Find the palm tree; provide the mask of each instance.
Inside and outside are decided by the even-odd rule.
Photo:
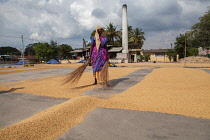
[[[115,42],[114,40],[115,46],[120,46],[121,48],[122,44],[122,28],[120,31],[116,31],[117,36],[115,36],[115,40],[116,38]],[[132,32],[133,29],[131,28],[133,27],[128,25],[128,39],[132,37],[133,31]]]
[[[131,25],[130,27],[128,24],[128,38],[131,38],[133,34],[133,30]]]
[[[137,28],[133,30],[133,33],[131,37],[130,38],[130,39],[132,43],[133,44],[139,48],[141,49],[143,46],[145,40],[146,40],[144,36],[145,33],[141,31],[143,30],[141,29]]]
[[[116,37],[115,44],[116,47],[122,47],[122,32],[120,31],[118,31],[119,36]]]
[[[104,33],[106,37],[110,40],[110,42],[114,47],[114,39],[118,36],[119,36],[118,30],[117,32],[116,30],[117,26],[114,26],[113,23],[108,24],[110,25],[106,25],[106,29]]]

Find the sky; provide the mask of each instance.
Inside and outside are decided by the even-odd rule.
[[[122,28],[122,5],[126,4],[127,6],[128,24],[134,28],[140,28],[145,34],[146,41],[144,43],[143,49],[156,49],[163,48],[161,49],[173,48],[176,37],[190,29],[195,24],[199,22],[199,17],[203,16],[208,10],[208,6],[210,6],[210,0],[0,0],[0,46],[7,46],[16,47],[17,49],[21,49],[31,43],[42,42],[50,42],[50,40],[56,41],[60,44],[66,44],[70,45],[74,48],[83,48],[83,39],[90,42],[90,35],[95,28],[99,25],[105,27],[110,23],[112,23],[116,26],[118,31]],[[23,34],[23,41],[21,37]]]

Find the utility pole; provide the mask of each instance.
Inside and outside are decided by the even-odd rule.
[[[23,44],[22,53],[22,57],[23,67],[24,65],[24,44],[23,39],[23,35],[21,36],[22,40],[22,46]]]
[[[185,36],[185,58],[184,67],[186,67],[186,33]]]

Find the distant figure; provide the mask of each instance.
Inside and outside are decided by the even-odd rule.
[[[125,59],[123,58],[121,62],[121,63],[125,63]]]
[[[97,80],[102,80],[98,77],[100,77],[102,69],[103,69],[103,67],[108,59],[108,54],[107,47],[106,43],[108,39],[106,37],[102,36],[102,34],[104,30],[102,26],[97,26],[95,34],[96,35],[92,37],[91,42],[91,50],[90,48],[91,53],[92,63],[93,75],[95,79],[95,82],[92,84],[95,85],[97,84]],[[102,77],[104,77],[103,75]]]

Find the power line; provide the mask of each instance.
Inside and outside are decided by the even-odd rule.
[[[21,38],[23,37],[11,36],[0,35],[0,36],[5,37],[12,38],[16,38],[23,39]],[[45,42],[43,41],[38,40],[27,38],[27,37],[22,38],[24,39],[40,42]],[[70,45],[73,46],[83,46],[81,45],[77,44],[79,45]],[[66,39],[71,39],[69,38],[63,38]],[[5,42],[5,44],[6,44],[6,43]]]
[[[22,39],[25,39],[39,42],[45,42],[47,41],[42,41],[38,40],[25,37]],[[17,38],[21,39],[21,37],[14,36],[10,36],[0,35],[0,36],[4,37],[13,38]],[[60,38],[63,39],[72,39],[70,38]]]
[[[10,36],[0,35],[0,36],[4,37],[13,38],[17,38],[21,39],[21,37]],[[42,42],[43,41],[32,39],[24,37],[23,39],[25,39],[29,40]]]
[[[8,36],[0,35],[0,36],[4,37],[17,38],[22,38],[20,37]]]

